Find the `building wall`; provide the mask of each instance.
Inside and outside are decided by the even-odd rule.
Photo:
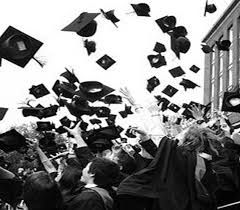
[[[203,41],[213,48],[215,52],[207,54],[205,54],[205,60],[204,83],[204,105],[212,101],[213,108],[221,110],[223,94],[225,91],[230,90],[235,86],[240,83],[239,72],[240,48],[239,41],[240,43],[240,1],[239,0],[232,2],[233,8],[229,7],[223,15],[224,19],[220,18],[221,22],[218,22],[210,31],[210,32]],[[231,46],[229,51],[219,51],[215,45],[215,41],[223,40],[227,39],[231,41]],[[231,9],[229,12],[229,8]]]

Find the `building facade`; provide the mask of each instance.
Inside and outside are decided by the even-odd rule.
[[[237,85],[240,84],[240,75],[239,71],[240,57],[240,0],[234,0],[231,4],[225,11],[220,18],[210,30],[204,38],[203,42],[212,47],[215,51],[205,55],[204,86],[204,104],[211,102],[213,108],[221,110],[222,105],[222,101],[224,92],[230,90]],[[229,51],[219,51],[216,46],[215,42],[222,40],[231,40],[231,45]]]

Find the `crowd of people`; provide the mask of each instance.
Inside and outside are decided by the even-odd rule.
[[[132,145],[129,139],[122,141],[118,139],[112,140],[108,146],[93,151],[84,138],[83,131],[80,126],[81,120],[74,128],[64,127],[70,135],[66,144],[71,143],[72,147],[67,147],[65,151],[52,157],[46,155],[39,143],[39,139],[27,139],[28,146],[36,151],[44,169],[40,171],[33,171],[26,176],[21,177],[0,166],[0,189],[1,209],[56,210],[155,210],[203,210],[226,209],[239,209],[240,191],[239,181],[240,173],[239,157],[240,153],[240,134],[229,125],[227,117],[219,111],[209,116],[200,106],[193,105],[189,110],[194,118],[183,120],[178,124],[174,115],[164,122],[161,108],[154,114],[148,117],[154,122],[158,132],[152,133],[147,127],[147,123],[141,122],[138,127],[131,127],[128,133],[137,136],[138,141],[137,145]],[[141,114],[144,108],[137,104],[130,92],[126,89],[121,90],[123,95],[135,109],[135,115]]]

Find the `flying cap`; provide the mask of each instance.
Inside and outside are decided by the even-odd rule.
[[[91,119],[89,121],[92,125],[97,124],[101,124],[103,122],[99,119],[95,118]]]
[[[104,98],[99,101],[101,101],[107,104],[121,104],[122,102],[122,97],[119,95],[110,94],[104,97]]]
[[[74,74],[72,70],[72,72],[70,71],[65,67],[65,69],[66,71],[59,75],[65,78],[70,82],[68,83],[75,83],[75,82],[79,83],[79,81],[75,74]]]
[[[88,41],[88,39],[84,40],[84,46],[86,49],[89,56],[90,54],[96,52],[96,42],[94,41]]]
[[[203,43],[202,45],[201,43],[202,48],[201,48],[203,52],[207,54],[215,51],[212,49],[213,48],[208,45]]]
[[[231,46],[231,42],[228,40],[219,40],[221,41],[216,41],[216,43],[218,50],[225,51],[229,51],[229,47]]]
[[[97,116],[97,117],[101,118],[102,117],[108,117],[110,114],[111,110],[107,107],[101,106],[103,107],[94,107],[94,110],[96,111],[94,111]]]
[[[64,117],[59,120],[62,125],[66,127],[70,127],[71,126],[71,122],[73,122],[66,116]]]
[[[131,106],[129,106],[125,105],[125,109],[124,110],[119,112],[119,113],[123,119],[124,118],[125,118],[129,115],[133,114],[133,112],[131,110]]]
[[[174,78],[179,77],[185,74],[184,70],[179,66],[177,67],[176,67],[172,69],[169,70],[169,72]]]
[[[149,16],[150,9],[149,5],[145,3],[140,3],[138,4],[131,4],[131,5],[136,13],[138,17],[139,16],[145,16],[149,17],[150,15]]]
[[[159,95],[155,96],[155,98],[156,98],[158,102],[158,107],[161,103],[161,110],[163,111],[167,110],[168,106],[170,103],[171,102],[167,99]]]
[[[179,90],[170,85],[167,85],[162,92],[163,93],[170,97],[171,97],[177,93],[178,91]]]
[[[170,33],[171,41],[171,48],[172,50],[179,59],[180,57],[180,53],[185,53],[183,54],[187,53],[190,48],[191,44],[190,40],[186,37],[181,36],[177,38],[176,38],[171,34]]]
[[[83,12],[72,22],[69,25],[62,29],[62,31],[70,31],[75,32],[79,35],[83,37],[89,37],[94,35],[97,29],[97,23],[94,19],[101,13],[93,13]]]
[[[176,25],[176,20],[175,16],[165,16],[156,20],[155,21],[157,24],[161,29],[163,33],[165,33],[173,29]]]
[[[208,0],[206,0],[205,8],[204,15],[205,17],[207,12],[210,13],[214,13],[217,9],[215,5],[216,4],[208,4]]]
[[[0,107],[0,120],[4,120],[3,119],[6,114],[8,110],[8,108],[6,108]]]
[[[156,87],[160,85],[160,83],[159,79],[155,76],[147,80],[147,90],[150,92],[152,92],[155,88]]]
[[[158,68],[167,64],[167,63],[165,59],[165,57],[160,54],[155,54],[157,55],[148,55],[147,57],[150,63],[151,67]]]
[[[168,107],[168,109],[176,113],[180,110],[180,107],[177,105],[173,103],[171,103]]]
[[[21,67],[25,67],[32,57],[36,60],[34,57],[35,54],[43,44],[43,43],[28,35],[22,32],[11,26],[9,26],[0,38],[0,57],[5,59]]]
[[[195,73],[196,73],[201,69],[195,65],[192,65],[190,68],[191,71]]]
[[[234,112],[239,112],[240,114],[240,95],[239,91],[235,91],[237,92],[225,92],[223,98],[222,106],[221,110],[223,111]]]
[[[96,63],[100,65],[103,69],[107,70],[109,68],[115,63],[117,62],[114,60],[109,56],[105,54],[105,55],[101,57],[101,58],[96,61]]]
[[[33,85],[29,90],[30,94],[34,95],[36,98],[39,98],[49,94],[50,92],[48,90],[44,85],[45,84],[40,84],[36,86]]]
[[[190,80],[182,78],[182,80],[179,84],[183,86],[185,91],[188,89],[194,89],[196,87],[201,87]]]
[[[166,52],[166,49],[164,44],[157,42],[156,43],[153,50],[154,51],[159,53]]]
[[[55,125],[49,121],[37,121],[39,122],[35,122],[37,123],[37,127],[36,130],[39,131],[50,131],[54,129],[55,129]]]
[[[111,11],[106,12],[102,9],[100,9],[100,10],[106,19],[110,20],[116,27],[119,27],[115,24],[120,21],[115,15],[114,12],[114,10],[109,10]]]

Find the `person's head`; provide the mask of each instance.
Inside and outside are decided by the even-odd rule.
[[[28,177],[27,178],[24,185],[23,192],[23,198],[25,202],[28,209],[29,210],[58,210],[62,208],[62,202],[63,202],[61,193],[56,182],[45,172],[44,171],[41,171],[34,173]]]
[[[183,137],[183,142],[181,146],[185,148],[186,150],[190,151],[203,152],[211,154],[218,154],[218,152],[214,145],[215,145],[220,142],[218,142],[219,137],[214,134],[210,129],[206,128],[201,128],[193,126],[194,127],[190,127],[188,131],[185,134],[184,139]]]
[[[85,183],[86,184],[95,184],[98,186],[102,186],[106,187],[107,186],[113,186],[119,176],[120,170],[119,166],[114,162],[105,158],[96,158],[87,164],[87,165],[83,170],[82,172],[81,181]]]

